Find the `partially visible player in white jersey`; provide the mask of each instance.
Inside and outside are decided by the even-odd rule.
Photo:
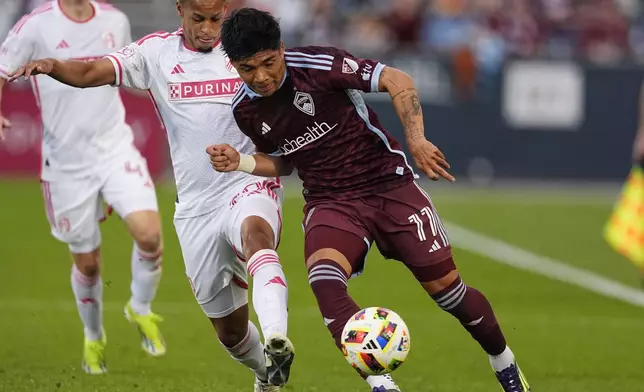
[[[100,250],[101,236],[99,225],[104,200],[121,217],[134,240],[131,262],[132,277],[130,301],[125,305],[125,316],[140,330],[143,349],[152,356],[164,355],[166,347],[157,325],[161,318],[152,312],[151,307],[161,276],[162,237],[155,190],[145,160],[134,145],[133,132],[125,121],[125,110],[117,90],[107,87],[85,90],[74,89],[45,76],[37,76],[30,79],[41,111],[43,123],[42,162],[41,180],[47,216],[54,237],[67,244],[73,256],[71,284],[85,332],[83,368],[89,375],[106,373],[105,350],[106,338],[102,319],[103,285],[100,274]],[[0,49],[0,91],[11,73],[29,60],[46,57],[85,60],[99,58],[131,41],[129,21],[124,14],[113,7],[88,0],[59,0],[46,3],[21,19],[11,31]],[[10,124],[0,115],[0,138]]]
[[[277,391],[287,382],[295,351],[287,336],[287,284],[276,250],[281,232],[282,188],[278,178],[267,179],[239,172],[233,175],[213,171],[205,150],[208,145],[226,143],[247,154],[252,154],[256,147],[237,127],[230,108],[235,93],[242,84],[238,74],[219,48],[220,27],[227,10],[226,0],[177,0],[177,7],[184,26],[176,32],[151,34],[100,60],[88,62],[62,62],[49,59],[33,62],[20,69],[13,77],[43,73],[64,83],[78,87],[113,85],[148,90],[167,131],[178,193],[174,223],[183,254],[187,274],[198,302],[211,321],[222,344],[234,359],[250,368],[256,374],[255,391]],[[265,340],[263,345],[258,330],[249,319],[247,284],[247,271],[253,278],[253,302]]]

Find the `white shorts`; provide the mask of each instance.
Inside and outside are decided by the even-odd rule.
[[[98,248],[101,241],[99,223],[104,217],[102,201],[105,201],[122,219],[135,211],[158,211],[157,199],[153,182],[149,174],[146,160],[135,147],[129,151],[116,157],[91,175],[81,178],[73,178],[73,176],[64,176],[54,181],[41,181],[46,213],[54,237],[63,242],[67,243],[72,253],[88,253]]]
[[[223,199],[228,202],[215,210],[201,216],[175,219],[174,223],[183,255],[186,272],[196,299],[207,316],[211,318],[223,318],[248,303],[247,290],[248,286],[246,265],[242,253],[241,227],[244,220],[251,216],[257,216],[265,220],[272,228],[278,245],[281,231],[281,207],[283,196],[283,190],[278,180],[267,179],[258,182],[254,181],[232,188]]]

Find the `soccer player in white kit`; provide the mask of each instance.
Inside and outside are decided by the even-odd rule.
[[[177,0],[177,7],[184,27],[173,33],[153,33],[100,60],[88,62],[64,62],[47,59],[30,63],[15,73],[14,77],[42,73],[72,86],[85,87],[109,85],[148,90],[168,134],[178,194],[174,222],[184,259],[187,274],[198,302],[211,321],[222,344],[234,359],[250,368],[256,373],[255,391],[277,391],[287,382],[294,355],[293,345],[287,337],[287,284],[276,250],[281,232],[282,188],[278,178],[268,179],[239,172],[232,174],[217,173],[211,166],[205,147],[214,144],[227,143],[248,154],[254,153],[256,147],[238,128],[232,114],[231,105],[234,94],[242,84],[236,71],[219,48],[220,29],[227,7],[226,0]],[[262,346],[258,329],[249,320],[246,271],[253,277],[253,302],[265,340]]]
[[[54,237],[67,244],[73,256],[71,284],[85,332],[83,368],[89,375],[106,373],[105,350],[106,336],[103,330],[102,311],[103,285],[100,274],[100,251],[101,235],[98,220],[102,218],[102,201],[108,203],[124,221],[134,240],[131,262],[132,273],[131,298],[125,307],[125,316],[140,330],[143,349],[152,356],[164,355],[166,347],[157,325],[161,318],[150,310],[161,276],[162,235],[154,185],[149,175],[146,162],[134,145],[132,129],[125,123],[125,111],[117,89],[106,87],[88,90],[75,89],[44,76],[31,77],[31,83],[42,114],[43,129],[41,181],[47,216]],[[30,59],[49,57],[61,59],[84,59],[99,58],[130,41],[130,25],[126,16],[113,7],[87,0],[61,0],[46,3],[21,19],[12,30],[0,49],[0,91],[11,73]],[[10,123],[0,115],[0,138]]]

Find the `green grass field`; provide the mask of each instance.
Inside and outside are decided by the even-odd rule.
[[[0,181],[2,208],[0,231],[0,392],[73,391],[135,391],[150,392],[252,391],[253,377],[249,371],[230,360],[217,341],[210,325],[191,295],[172,223],[174,189],[162,188],[158,192],[165,232],[164,277],[154,309],[166,318],[162,326],[168,345],[168,355],[158,359],[148,358],[139,348],[138,333],[123,319],[122,308],[129,295],[131,242],[118,218],[112,217],[103,226],[103,272],[109,375],[100,377],[88,377],[79,369],[83,335],[69,284],[70,259],[66,247],[49,236],[41,195],[36,182]],[[492,302],[504,330],[535,392],[573,392],[641,391],[644,387],[644,310],[571,285],[526,272],[456,249],[455,256],[465,281],[483,291]],[[443,219],[541,255],[549,256],[633,287],[640,286],[635,269],[605,245],[600,232],[610,212],[612,199],[544,192],[516,194],[494,191],[440,188],[433,197]],[[407,362],[394,375],[405,392],[484,392],[499,391],[485,355],[451,316],[443,313],[427,298],[404,267],[393,261],[385,261],[373,250],[365,274],[351,283],[351,293],[362,306],[386,306],[402,314],[411,329],[412,351]],[[307,282],[303,258],[303,236],[300,228],[302,200],[294,196],[285,202],[283,239],[280,252],[290,286],[290,335],[297,349],[297,358],[287,391],[368,391],[367,386],[356,376],[331,342]]]

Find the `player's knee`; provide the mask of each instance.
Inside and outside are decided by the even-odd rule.
[[[221,344],[227,348],[231,348],[237,346],[245,338],[247,334],[247,330],[224,329],[222,330],[217,330],[218,339],[220,340]]]
[[[156,211],[138,211],[130,214],[125,217],[125,221],[128,228],[140,251],[149,254],[153,254],[160,253],[162,249],[162,243],[161,226],[159,216]]]
[[[338,268],[341,274],[348,276],[351,276],[353,269],[351,264],[345,255],[336,249],[330,248],[322,248],[312,253],[306,260],[306,266],[310,273],[318,264],[322,265],[327,264],[335,264]]]
[[[410,270],[426,291],[431,295],[440,291],[454,282],[459,276],[456,266],[452,257],[449,257],[437,263],[421,262],[415,264],[405,263],[406,267]]]
[[[459,280],[460,280],[458,271],[454,269],[443,276],[439,278],[426,282],[421,283],[423,287],[427,292],[428,294],[433,295],[439,293],[443,291],[447,288],[453,285]]]
[[[243,318],[242,311],[237,311],[232,314],[223,318],[210,318],[212,324],[216,331],[219,340],[224,347],[231,348],[236,346],[247,336],[248,330],[248,320]]]
[[[275,249],[275,242],[273,230],[270,224],[262,218],[257,216],[250,216],[243,220],[241,229],[242,249],[244,256],[248,259],[257,252],[264,249]]]
[[[97,277],[100,273],[100,257],[97,250],[93,252],[78,254],[73,255],[74,262],[78,271],[82,273],[85,277]]]
[[[138,231],[134,236],[135,241],[139,250],[147,254],[161,254],[163,246],[160,228],[155,227],[151,227],[146,229]]]

